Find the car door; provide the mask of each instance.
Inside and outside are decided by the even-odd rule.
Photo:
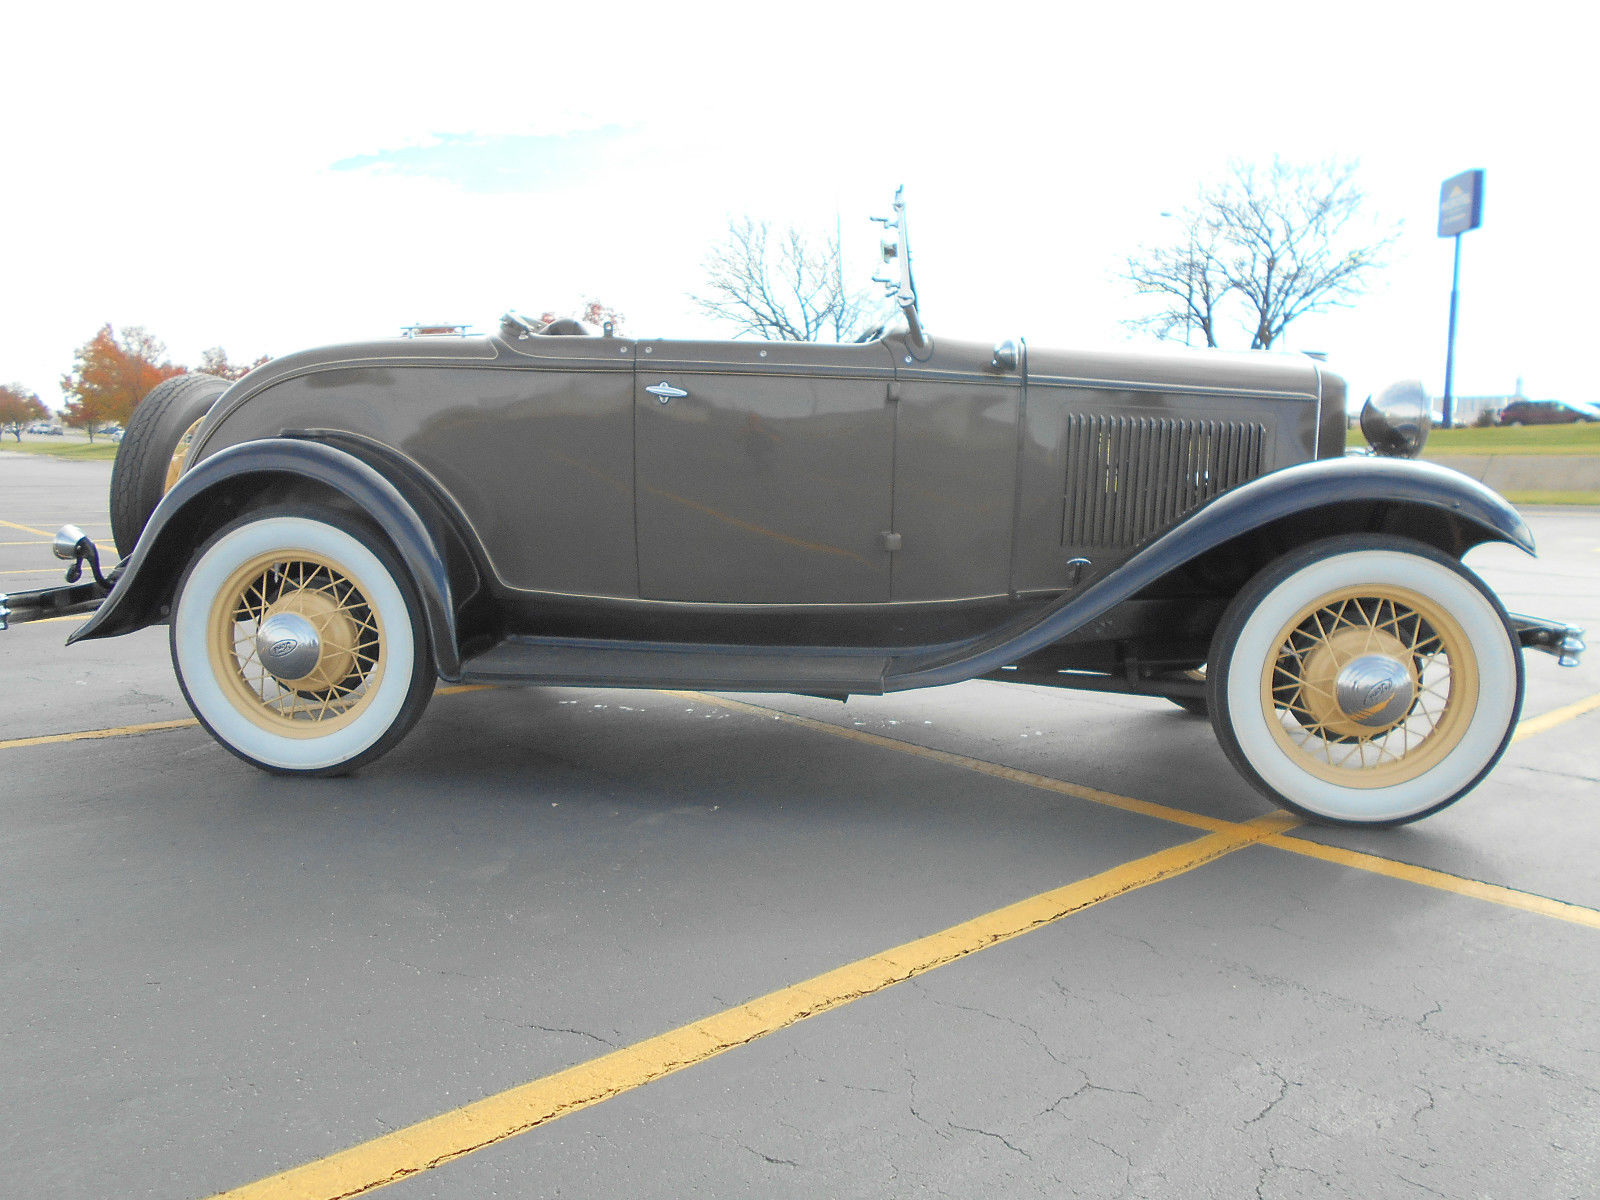
[[[1004,596],[1009,593],[1018,459],[1018,426],[1023,406],[1023,368],[1017,348],[1002,362],[993,345],[936,338],[924,351],[897,341],[897,411],[894,524],[900,547],[894,556],[892,594],[896,602],[973,600]]]
[[[396,373],[362,410],[394,429],[390,437],[441,482],[473,527],[500,582],[516,591],[633,599],[638,595],[633,512],[633,342],[627,339],[574,336],[532,336],[495,342],[504,349],[491,370],[478,366]]]
[[[886,602],[889,598],[894,418],[888,397],[894,367],[884,344],[836,346],[801,343],[701,341],[642,341],[636,359],[635,424],[635,496],[640,592],[647,599],[709,603],[840,605]]]

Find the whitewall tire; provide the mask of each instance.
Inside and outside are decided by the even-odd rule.
[[[1521,647],[1499,601],[1478,578],[1458,562],[1419,542],[1373,535],[1334,537],[1286,556],[1264,569],[1234,600],[1217,629],[1208,670],[1208,691],[1214,727],[1226,754],[1254,786],[1285,807],[1324,823],[1371,826],[1398,825],[1438,811],[1474,787],[1502,755],[1519,717],[1523,683]]]
[[[198,552],[180,583],[171,619],[170,638],[174,666],[186,699],[201,722],[228,750],[258,767],[276,773],[335,775],[375,759],[395,744],[423,712],[436,680],[420,608],[408,577],[377,532],[332,511],[254,513],[220,531]]]

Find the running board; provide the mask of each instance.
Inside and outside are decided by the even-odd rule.
[[[636,642],[512,636],[462,663],[462,682],[633,688],[692,688],[712,690],[804,693],[824,695],[882,695],[889,658],[881,651],[826,647],[793,647],[754,649],[744,646]]]

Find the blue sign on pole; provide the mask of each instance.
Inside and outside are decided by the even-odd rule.
[[[1438,237],[1454,236],[1481,226],[1485,171],[1478,169],[1464,172],[1445,181],[1441,187],[1439,213]]]

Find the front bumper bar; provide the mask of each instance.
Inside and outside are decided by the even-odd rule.
[[[1523,649],[1539,650],[1557,657],[1560,667],[1578,667],[1583,652],[1586,648],[1585,632],[1582,628],[1561,622],[1519,614],[1508,614]]]

